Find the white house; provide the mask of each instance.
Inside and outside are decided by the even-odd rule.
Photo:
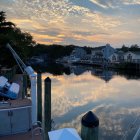
[[[119,51],[115,52],[111,55],[110,55],[109,59],[111,63],[123,62],[124,60],[124,52],[122,51]]]
[[[94,58],[98,58],[109,59],[109,58],[115,51],[115,49],[114,48],[109,45],[111,44],[106,44],[105,46],[101,46],[99,47],[93,48],[92,53],[92,57]]]
[[[57,62],[61,62],[72,63],[78,62],[80,60],[85,56],[87,55],[86,50],[85,52],[84,48],[80,47],[76,47],[72,52],[70,55],[70,56],[63,57],[63,58],[59,60],[58,58]]]
[[[124,54],[124,61],[127,62],[133,62],[140,63],[140,52],[130,52],[130,51]]]

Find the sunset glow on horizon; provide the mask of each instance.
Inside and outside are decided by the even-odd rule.
[[[34,39],[37,43],[50,44],[64,44],[66,45],[71,44],[83,46],[88,46],[95,47],[100,45],[104,45],[110,43],[114,47],[120,47],[124,44],[129,46],[133,44],[140,44],[139,35],[140,37],[140,27],[139,29],[140,21],[140,0],[79,0],[31,0],[33,1],[27,0],[0,0],[0,10],[5,11],[7,16],[7,20],[13,22],[20,28],[24,31],[30,32]]]

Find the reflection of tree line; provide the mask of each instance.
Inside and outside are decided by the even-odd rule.
[[[118,75],[123,76],[128,79],[139,79],[140,77],[140,73],[137,71],[130,71],[124,70],[126,71],[120,70],[104,69],[92,67],[79,65],[72,65],[64,64],[66,65],[58,64],[48,64],[50,65],[40,66],[36,66],[35,68],[37,71],[40,70],[43,72],[47,72],[52,74],[55,75],[64,75],[62,74],[71,75],[69,74],[81,75],[85,72],[86,72],[90,71],[92,76],[93,75],[96,76],[102,79],[107,82],[108,81],[112,79],[114,77],[112,76]]]

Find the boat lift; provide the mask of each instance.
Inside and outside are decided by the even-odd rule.
[[[6,46],[10,51],[12,54],[18,65],[23,73],[26,72],[30,79],[31,85],[31,92],[32,108],[32,123],[33,125],[36,121],[37,123],[37,74],[36,74],[31,66],[26,66],[24,62],[22,61],[18,55],[14,50],[8,42],[6,45]]]

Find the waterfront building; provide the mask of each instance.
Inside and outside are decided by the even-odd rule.
[[[85,50],[83,49],[85,48],[80,47],[76,47],[72,52],[70,56],[70,57],[79,58],[81,59],[83,57],[87,54]]]
[[[124,61],[127,62],[140,63],[140,52],[134,52],[128,51],[130,52],[126,52],[124,55]]]
[[[115,49],[114,48],[109,45],[111,44],[107,44],[104,46],[96,47],[92,49],[92,58],[96,58],[99,59],[97,58],[101,59],[102,58],[108,60],[111,55],[115,52]]]
[[[117,51],[113,53],[109,58],[110,62],[113,63],[117,63],[125,61],[124,60],[124,52],[122,51]]]

